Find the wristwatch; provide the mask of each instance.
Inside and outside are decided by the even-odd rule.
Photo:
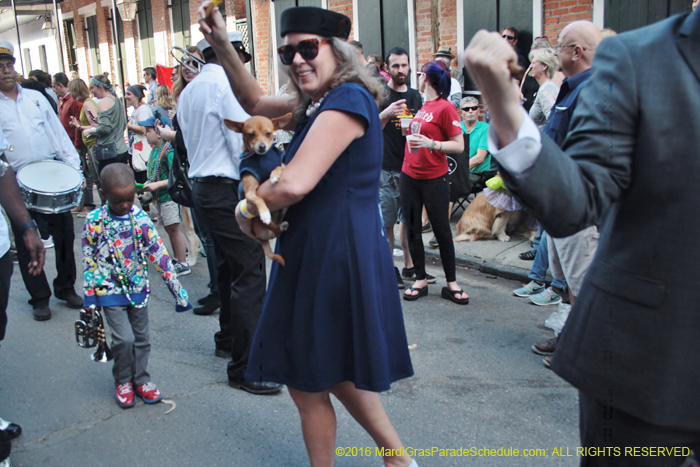
[[[27,230],[31,228],[38,228],[36,221],[33,219],[28,222],[20,227],[20,231],[22,234]]]

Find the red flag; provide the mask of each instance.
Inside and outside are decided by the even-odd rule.
[[[169,67],[160,65],[156,65],[157,79],[157,83],[165,85],[172,91],[172,75],[173,67]]]

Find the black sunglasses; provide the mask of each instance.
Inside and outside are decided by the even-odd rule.
[[[502,37],[508,39],[506,40],[511,40],[511,41],[515,39],[515,36],[514,36],[503,34]]]
[[[314,38],[315,39],[309,39],[298,42],[297,45],[286,45],[278,48],[278,54],[282,63],[285,65],[291,65],[297,52],[299,53],[304,60],[312,60],[317,57],[320,43],[321,44],[329,42],[324,39],[322,40]]]
[[[476,106],[462,107],[461,110],[466,111],[475,111],[479,109],[479,107],[478,105]]]

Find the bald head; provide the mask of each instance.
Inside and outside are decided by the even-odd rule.
[[[558,43],[559,55],[562,70],[567,77],[571,77],[587,69],[591,68],[596,49],[602,40],[602,38],[599,28],[589,21],[580,20],[571,23],[564,28],[560,34]]]
[[[115,188],[123,188],[135,186],[135,182],[133,170],[125,164],[121,163],[112,163],[103,168],[100,174],[101,185],[105,193],[110,193]]]

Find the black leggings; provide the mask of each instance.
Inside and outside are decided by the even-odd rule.
[[[402,172],[399,181],[400,193],[402,206],[407,228],[409,248],[414,264],[417,280],[425,280],[425,256],[422,235],[422,208],[424,204],[428,217],[439,245],[440,256],[447,282],[456,282],[455,261],[455,252],[449,220],[449,206],[450,190],[447,175],[432,179],[414,179]]]

